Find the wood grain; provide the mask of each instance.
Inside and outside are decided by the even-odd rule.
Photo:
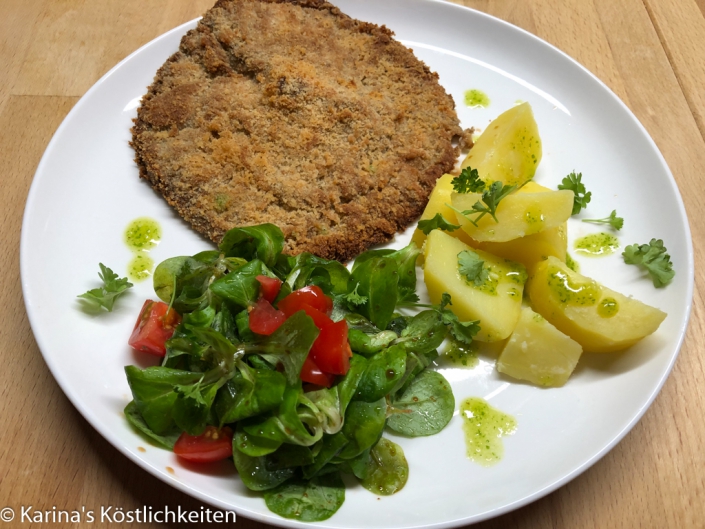
[[[580,62],[608,85],[630,107],[654,139],[666,159],[681,190],[691,226],[696,257],[696,286],[691,321],[680,357],[662,392],[641,421],[614,450],[582,475],[550,495],[519,510],[476,526],[482,528],[703,528],[705,487],[705,452],[701,447],[705,429],[702,411],[705,407],[703,352],[705,338],[705,92],[705,0],[457,0],[461,4],[495,15],[543,38]],[[130,510],[144,506],[199,509],[202,504],[162,483],[130,462],[94,431],[66,399],[45,365],[30,330],[22,299],[18,252],[24,202],[39,159],[56,127],[80,96],[119,60],[161,33],[202,14],[212,0],[165,0],[157,3],[140,0],[72,0],[50,1],[4,0],[0,4],[0,159],[3,163],[0,203],[0,268],[4,273],[0,295],[0,461],[0,507],[32,504],[39,508],[114,505]],[[249,529],[268,527],[260,523],[239,518],[238,525]]]

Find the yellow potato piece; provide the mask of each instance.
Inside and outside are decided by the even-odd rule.
[[[519,262],[524,265],[530,275],[536,265],[550,256],[555,256],[565,263],[567,252],[567,222],[559,226],[547,229],[534,234],[503,242],[493,242],[489,241],[481,242],[469,242],[470,245],[503,258]],[[516,193],[537,192],[547,192],[551,190],[533,182],[528,182]]]
[[[540,314],[561,331],[580,344],[585,352],[611,352],[623,350],[656,331],[667,315],[663,311],[618,293],[601,285],[595,281],[573,271],[555,257],[551,257],[538,265],[527,288],[533,309]]]
[[[517,192],[504,197],[496,209],[496,221],[491,215],[487,214],[477,221],[477,227],[464,216],[456,212],[456,218],[461,227],[473,240],[480,241],[505,242],[563,225],[571,215],[573,206],[574,196],[573,192],[568,189],[559,191]],[[478,193],[465,193],[461,194],[453,192],[451,196],[451,205],[458,211],[470,210],[476,202],[481,201],[482,195]],[[477,216],[473,213],[468,216],[473,219]]]
[[[577,364],[582,353],[582,346],[561,332],[544,318],[526,306],[522,311],[516,327],[497,360],[497,370],[512,377],[530,382],[539,386],[550,387],[562,386],[567,381]]]
[[[503,340],[511,334],[519,318],[524,284],[526,280],[526,271],[522,265],[492,255],[472,248],[441,230],[434,230],[428,236],[424,250],[425,255],[424,278],[431,300],[435,304],[439,303],[444,292],[451,294],[452,304],[449,308],[457,315],[460,321],[480,320],[481,331],[476,336],[477,341],[490,342]],[[489,270],[489,277],[485,282],[478,286],[461,275],[458,268],[458,254],[466,250],[474,250],[484,262],[484,266]]]
[[[520,185],[533,178],[542,156],[542,146],[533,112],[529,103],[524,103],[507,110],[491,122],[474,144],[462,164],[462,169],[469,166],[477,170],[480,177],[489,184],[497,180],[510,185]]]
[[[455,212],[446,204],[450,204],[450,196],[453,191],[452,180],[456,176],[449,174],[445,174],[438,179],[434,188],[429,198],[429,202],[419,220],[425,220],[432,219],[436,214],[440,213],[449,223],[457,225]],[[412,239],[420,249],[427,237],[422,231],[417,228],[414,233]],[[471,242],[469,237],[461,228],[447,233],[458,238],[467,244]]]

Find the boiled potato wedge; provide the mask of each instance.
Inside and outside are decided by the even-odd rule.
[[[571,215],[574,201],[574,192],[569,190],[551,191],[540,191],[534,192],[521,190],[504,197],[496,209],[496,220],[488,214],[476,222],[477,226],[469,221],[465,216],[457,212],[470,210],[475,203],[481,200],[482,195],[478,193],[451,193],[451,205],[456,209],[456,218],[462,229],[473,239],[480,242],[488,241],[497,242],[505,242],[563,225]]]
[[[550,257],[537,266],[527,288],[532,308],[544,317],[558,329],[580,344],[586,352],[611,352],[623,350],[656,331],[667,315],[663,311],[618,293],[601,285],[595,281],[570,270],[567,265],[554,257]]]
[[[536,313],[528,307],[524,307],[516,327],[501,353],[496,364],[498,371],[518,379],[524,380],[543,387],[555,387],[562,386],[567,381],[577,364],[582,353],[582,346],[561,332],[540,315]]]
[[[470,245],[503,258],[518,262],[524,265],[530,275],[536,265],[550,256],[555,256],[565,263],[567,252],[567,222],[559,226],[543,230],[537,233],[504,242],[475,242],[471,240]],[[516,193],[537,192],[548,192],[552,190],[532,182],[528,182]]]
[[[520,315],[524,284],[526,280],[526,271],[522,265],[492,255],[472,248],[441,230],[434,230],[428,235],[424,249],[425,260],[424,271],[424,278],[432,303],[439,304],[444,291],[451,295],[452,302],[451,309],[458,317],[460,321],[480,320],[481,331],[475,337],[477,341],[490,342],[502,340],[508,337],[514,329]],[[466,250],[474,250],[482,260],[489,273],[488,278],[478,286],[460,274],[458,266],[458,254]]]
[[[477,140],[462,163],[462,168],[469,167],[477,170],[480,177],[488,184],[498,180],[509,185],[521,185],[533,178],[542,156],[542,146],[536,122],[530,104],[524,103],[507,110],[491,122]]]
[[[419,220],[425,220],[432,219],[435,215],[439,213],[451,224],[457,224],[455,212],[446,204],[450,204],[450,196],[453,191],[452,181],[455,176],[450,174],[445,174],[437,180],[426,207]],[[427,237],[422,231],[417,228],[414,233],[412,239],[420,249]],[[448,233],[468,244],[472,243],[469,237],[461,228]]]

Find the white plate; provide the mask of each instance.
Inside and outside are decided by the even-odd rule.
[[[552,188],[573,169],[581,171],[593,198],[587,213],[599,218],[616,209],[626,222],[618,237],[623,245],[663,237],[677,270],[674,282],[665,289],[654,289],[636,267],[624,265],[619,254],[599,259],[580,259],[581,271],[618,290],[665,310],[669,315],[657,333],[622,355],[585,355],[573,377],[564,388],[543,390],[500,377],[493,368],[493,359],[485,356],[474,370],[445,369],[458,402],[469,396],[483,397],[518,420],[518,431],[505,441],[506,455],[498,465],[485,469],[466,458],[460,417],[456,416],[441,434],[427,438],[400,439],[410,465],[410,479],[403,492],[381,499],[358,486],[348,488],[346,502],[337,514],[318,526],[342,528],[452,527],[496,516],[541,497],[578,475],[610,450],[636,423],[656,396],[671,369],[684,335],[692,300],[693,256],[687,219],[677,187],[656,146],[629,110],[600,81],[558,50],[522,30],[488,16],[455,5],[425,0],[338,0],[340,7],[351,16],[387,25],[432,68],[455,99],[463,126],[481,126],[519,100],[532,103],[544,145],[544,157],[535,180]],[[177,49],[180,38],[195,22],[176,28],[137,51],[104,76],[72,110],[54,136],[38,168],[26,206],[21,243],[21,267],[24,296],[33,331],[47,363],[60,386],[85,418],[114,446],[149,472],[187,493],[222,508],[279,526],[302,525],[270,514],[259,495],[248,493],[228,466],[210,473],[197,473],[180,465],[172,453],[149,446],[128,427],[121,412],[131,397],[122,366],[149,362],[131,352],[125,343],[143,299],[153,296],[149,281],[137,284],[132,293],[120,300],[114,312],[91,318],[78,309],[75,296],[96,285],[99,260],[124,275],[131,253],[121,240],[127,223],[139,216],[157,218],[163,229],[163,242],[151,253],[156,262],[173,255],[189,255],[211,246],[194,232],[139,177],[128,142],[135,109],[159,66]],[[462,104],[465,89],[481,88],[493,101],[487,109],[469,109]],[[571,240],[599,228],[570,220]]]

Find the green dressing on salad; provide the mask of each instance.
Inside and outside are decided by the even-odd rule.
[[[442,354],[442,358],[446,360],[453,365],[465,368],[474,368],[479,364],[479,360],[477,351],[474,345],[469,345],[453,341],[447,349]]]
[[[465,399],[461,404],[460,411],[463,421],[468,458],[483,466],[492,466],[502,459],[504,452],[502,437],[513,434],[517,427],[517,421],[512,417],[494,408],[484,399],[473,397]]]

